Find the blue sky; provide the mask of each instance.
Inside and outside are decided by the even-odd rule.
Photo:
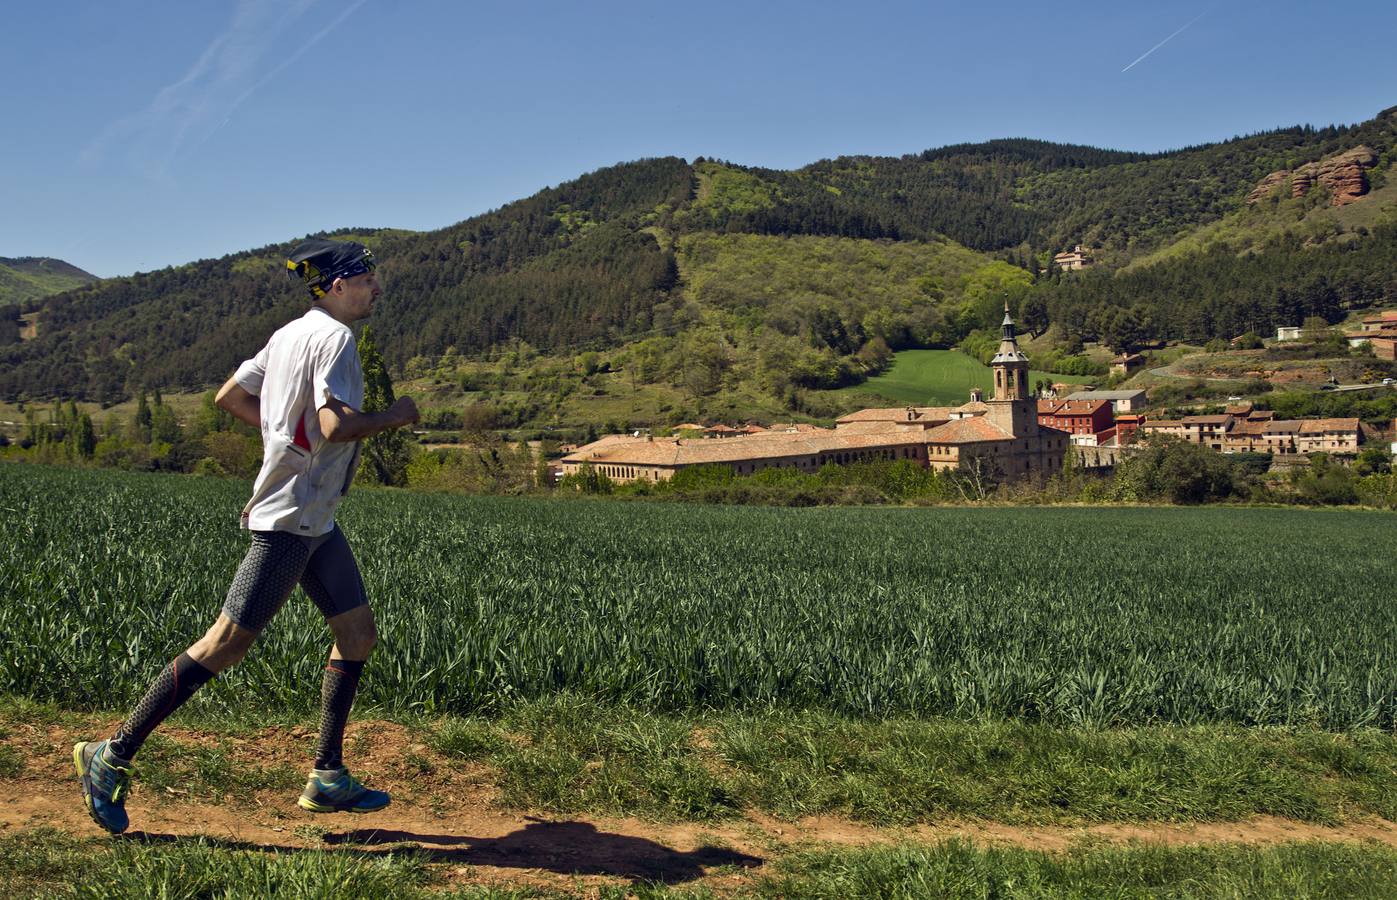
[[[1341,6],[1292,2],[1105,3],[773,2],[585,0],[493,3],[440,0],[269,0],[81,3],[50,0],[7,8],[0,76],[7,126],[0,130],[0,256],[57,256],[104,277],[153,269],[345,226],[441,227],[600,167],[647,156],[713,157],[783,169],[842,154],[903,154],[957,142],[1019,136],[1151,152],[1292,124],[1361,122],[1397,102],[1392,50],[1397,32],[1397,3],[1367,1]]]

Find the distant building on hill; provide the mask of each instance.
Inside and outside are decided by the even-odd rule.
[[[1079,270],[1093,265],[1095,261],[1091,250],[1079,244],[1070,251],[1060,252],[1053,257],[1053,263],[1060,269],[1066,271]]]
[[[1112,359],[1110,366],[1110,373],[1128,376],[1143,367],[1145,361],[1143,356],[1137,353],[1124,353]]]
[[[1397,310],[1389,310],[1362,319],[1360,330],[1364,332],[1379,332],[1391,328],[1397,327]]]
[[[1279,342],[1300,340],[1302,329],[1300,326],[1278,326],[1277,330],[1276,339]]]
[[[990,365],[994,378],[994,399],[984,400],[980,391],[973,391],[969,402],[957,407],[899,407],[861,410],[838,419],[834,429],[774,426],[763,433],[736,435],[717,440],[608,435],[561,458],[563,474],[575,474],[587,466],[615,481],[665,481],[683,468],[699,465],[726,465],[742,476],[770,468],[785,468],[811,473],[828,464],[907,460],[926,467],[949,470],[981,471],[999,479],[1014,480],[1057,473],[1070,449],[1067,433],[1039,425],[1035,401],[1028,391],[1028,359],[1017,345],[1015,326],[1006,306],[1001,344]]]

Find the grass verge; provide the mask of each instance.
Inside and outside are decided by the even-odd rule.
[[[1377,845],[1298,843],[1256,848],[1227,844],[1204,847],[1100,846],[1080,845],[1064,853],[981,847],[964,840],[951,840],[934,844],[868,848],[810,848],[780,856],[748,882],[724,884],[722,895],[794,898],[1028,897],[1349,898],[1389,897],[1397,878],[1397,850]],[[560,887],[510,886],[506,875],[494,884],[451,886],[447,876],[464,870],[417,849],[381,853],[254,846],[201,838],[171,841],[80,839],[50,830],[0,836],[0,883],[13,898],[67,896],[94,898],[156,896],[172,900],[205,897],[508,898],[602,897],[717,897],[706,885],[636,881],[606,885],[570,883],[563,876]]]
[[[521,705],[498,719],[447,719],[436,724],[431,745],[446,755],[485,763],[498,770],[503,800],[510,805],[675,819],[715,819],[751,806],[786,818],[833,813],[880,826],[970,817],[1015,824],[1150,821],[1227,821],[1265,814],[1330,825],[1364,813],[1397,821],[1397,739],[1384,733],[1167,726],[1096,730],[1016,723],[974,723],[903,718],[867,721],[814,712],[767,712],[672,717],[564,697]]]
[[[1381,846],[1301,843],[1262,847],[1223,845],[1204,847],[1079,847],[1062,855],[1008,848],[980,848],[966,841],[952,840],[933,845],[857,850],[820,850],[793,855],[778,862],[779,873],[766,879],[757,889],[764,896],[790,898],[1030,897],[1034,898],[1135,897],[1221,898],[1264,897],[1311,898],[1389,898],[1397,881],[1397,851]]]
[[[829,713],[774,710],[670,715],[563,695],[513,706],[497,716],[407,721],[395,744],[378,729],[356,730],[345,745],[351,764],[370,750],[380,761],[378,772],[426,801],[467,762],[506,807],[688,821],[721,820],[754,808],[788,820],[810,815],[838,815],[878,826],[973,818],[1018,825],[1234,821],[1265,814],[1328,826],[1366,815],[1397,821],[1397,737],[1383,732],[1216,726],[1153,726],[1101,729],[1009,722],[970,722],[902,717],[864,721]],[[203,734],[153,735],[139,759],[137,788],[209,801],[266,790],[295,791],[307,762],[285,752],[295,746],[282,743],[275,759],[251,742],[180,713],[178,725],[203,728]],[[53,753],[54,731],[92,736],[93,718],[31,704],[0,702],[0,779],[23,779],[29,759]],[[248,724],[243,737],[260,731]]]

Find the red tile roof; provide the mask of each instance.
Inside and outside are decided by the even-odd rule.
[[[961,444],[1011,440],[1013,436],[982,416],[955,420],[928,430],[919,436],[926,444]]]
[[[838,424],[860,421],[895,421],[921,424],[950,421],[952,409],[948,407],[905,407],[863,409],[843,416],[836,420]]]
[[[1037,410],[1039,415],[1078,416],[1094,416],[1104,407],[1111,407],[1111,402],[1107,400],[1065,400],[1038,400]]]
[[[1328,418],[1322,419],[1303,420],[1301,424],[1300,433],[1305,434],[1336,433],[1351,433],[1356,434],[1359,428],[1359,418]]]

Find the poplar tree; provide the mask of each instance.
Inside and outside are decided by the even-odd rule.
[[[73,440],[73,449],[77,456],[84,460],[92,459],[97,441],[92,420],[89,414],[83,413],[79,417]]]
[[[134,423],[135,439],[142,444],[147,444],[151,441],[152,423],[152,413],[145,390],[143,389],[139,393],[138,407],[134,417]]]
[[[365,439],[362,452],[375,479],[381,484],[402,486],[406,483],[406,471],[410,456],[408,433],[401,429],[393,429]],[[363,370],[365,390],[363,411],[367,413],[381,412],[392,406],[396,398],[384,358],[375,345],[371,328],[365,326],[358,341],[358,349]]]

